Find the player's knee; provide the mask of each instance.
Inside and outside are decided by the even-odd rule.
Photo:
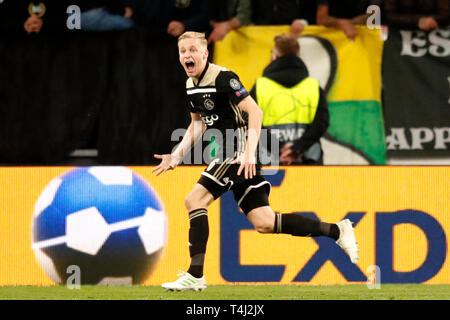
[[[195,209],[195,202],[196,202],[194,198],[191,194],[188,194],[185,198],[184,202],[187,210],[190,211]]]
[[[257,232],[262,234],[273,233],[274,229],[273,223],[262,221],[255,223],[254,226]]]
[[[206,208],[206,206],[201,199],[199,199],[195,196],[191,194],[190,194],[185,197],[185,206],[188,211],[190,211],[201,208]]]

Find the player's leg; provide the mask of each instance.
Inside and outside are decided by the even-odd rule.
[[[189,247],[191,262],[188,271],[193,277],[199,278],[203,277],[204,258],[205,256],[207,243],[209,235],[209,226],[208,222],[207,209],[214,200],[214,196],[203,186],[200,184],[196,184],[190,193],[185,197],[185,205],[189,215],[190,228],[189,231]]]
[[[189,219],[190,225],[188,238],[189,240],[189,249],[191,261],[189,268],[186,272],[182,272],[176,281],[162,284],[162,287],[168,290],[180,291],[191,290],[202,290],[206,288],[206,282],[203,276],[204,259],[206,251],[206,247],[209,235],[209,226],[208,222],[207,209],[214,200],[214,196],[201,184],[196,184],[190,193],[185,197],[185,206],[189,213]]]
[[[213,161],[203,173],[201,177],[190,193],[185,197],[185,204],[186,208],[189,213],[190,224],[189,235],[189,247],[191,259],[191,263],[188,272],[182,272],[181,277],[173,283],[166,283],[161,286],[168,290],[202,290],[206,288],[206,282],[203,273],[204,261],[207,242],[209,235],[209,230],[207,213],[207,209],[211,203],[225,192],[229,190],[233,183],[226,178],[224,178],[232,159],[227,159],[223,162]]]
[[[256,182],[248,182],[246,188],[237,188],[234,190],[236,199],[239,205],[257,231],[261,233],[276,233],[289,234],[294,236],[307,237],[327,236],[335,240],[338,245],[348,253],[352,262],[355,263],[358,261],[358,250],[351,222],[350,220],[346,219],[335,224],[331,223],[323,222],[305,217],[297,214],[291,214],[275,213],[269,205],[268,196],[270,190],[265,183],[258,181],[263,177],[256,177]]]
[[[228,191],[231,183],[222,180],[224,176],[231,164],[232,158],[228,158],[221,162],[218,160],[212,161],[202,175],[198,182],[185,199],[185,205],[188,212],[190,221],[189,240],[191,260],[191,264],[188,271],[193,276],[199,278],[203,276],[203,272],[204,260],[209,232],[207,209],[212,202],[221,196],[224,192]]]
[[[306,237],[327,236],[337,240],[339,237],[339,229],[337,225],[319,221],[307,218],[300,215],[292,214],[275,214],[269,204],[268,197],[270,190],[270,184],[261,176],[257,175],[252,179],[243,182],[234,189],[235,197],[239,205],[249,220],[254,226],[257,231],[263,233],[282,233]]]
[[[359,251],[357,245],[351,221],[348,219],[343,220],[335,224],[333,223],[329,223],[307,218],[297,214],[289,214],[275,213],[274,233],[281,233],[290,234],[294,236],[309,237],[327,236],[333,239],[349,255],[351,262],[356,264],[359,259],[358,254]]]
[[[294,236],[309,237],[326,236],[332,238],[336,241],[339,237],[339,227],[335,224],[323,222],[311,219],[295,214],[288,214],[274,213],[270,206],[262,206],[251,210],[247,215],[247,217],[254,226],[257,231],[261,233],[280,233],[289,234]]]

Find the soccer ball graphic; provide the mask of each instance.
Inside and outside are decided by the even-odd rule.
[[[39,263],[49,277],[56,283],[64,284],[71,275],[71,266],[79,267],[81,284],[115,283],[126,284],[140,284],[148,278],[157,266],[163,251],[167,238],[167,220],[161,201],[151,186],[135,173],[124,167],[85,167],[74,169],[51,181],[43,191],[36,203],[32,225],[32,247]]]

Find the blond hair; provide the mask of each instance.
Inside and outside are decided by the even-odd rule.
[[[207,48],[208,42],[204,33],[189,31],[185,32],[179,36],[178,41],[179,42],[184,39],[196,39],[200,40],[201,45]]]

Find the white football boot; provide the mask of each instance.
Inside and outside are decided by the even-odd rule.
[[[202,291],[207,288],[206,283],[204,276],[200,278],[195,278],[191,274],[182,271],[177,275],[180,276],[177,280],[173,282],[163,283],[162,286],[165,290],[174,291],[186,291],[190,290],[197,291]]]
[[[358,254],[359,251],[355,237],[352,225],[353,223],[349,219],[345,219],[337,223],[337,225],[340,231],[340,235],[338,240],[336,242],[349,256],[352,263],[356,264],[359,259]]]

